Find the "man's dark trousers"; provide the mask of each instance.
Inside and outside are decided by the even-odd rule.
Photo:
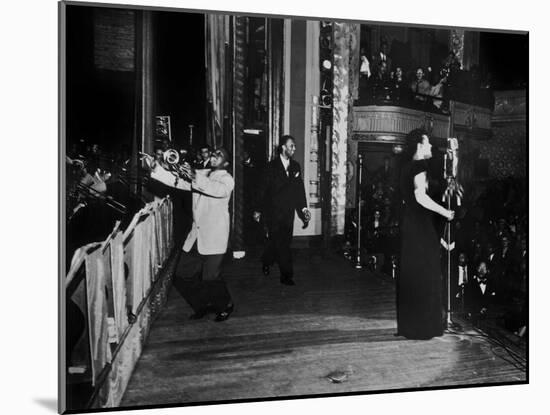
[[[189,253],[183,253],[178,265],[176,274],[177,276],[174,282],[178,290],[195,312],[200,312],[206,308],[215,312],[222,312],[231,302],[231,297],[224,280],[221,275],[221,270],[222,264],[225,254],[213,255],[200,255],[195,248]]]
[[[290,247],[293,231],[293,221],[294,211],[291,211],[292,219],[282,220],[279,222],[274,223],[270,226],[268,225],[269,233],[266,246],[262,258],[263,265],[271,266],[275,261],[279,264],[281,279],[293,279],[293,274],[292,255]]]

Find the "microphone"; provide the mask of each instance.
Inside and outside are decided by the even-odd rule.
[[[457,138],[447,138],[447,149],[444,156],[444,178],[446,179],[450,177],[455,178],[457,177],[458,169],[458,142]]]

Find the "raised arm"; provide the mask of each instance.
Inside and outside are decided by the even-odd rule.
[[[165,184],[165,185],[182,190],[187,191],[191,191],[191,184],[187,181],[183,179],[178,178],[157,163],[151,172],[151,178]]]
[[[439,214],[451,221],[454,217],[454,211],[448,210],[434,201],[426,192],[427,186],[427,179],[426,172],[421,172],[414,177],[414,193],[416,201],[422,206],[427,209],[434,212]]]

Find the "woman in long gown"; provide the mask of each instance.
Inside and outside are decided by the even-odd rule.
[[[407,163],[403,166],[400,179],[400,187],[403,206],[400,229],[401,233],[401,260],[400,271],[397,282],[397,312],[398,334],[411,339],[429,339],[443,334],[442,276],[441,272],[439,238],[433,223],[434,212],[452,221],[454,213],[433,201],[427,193],[427,161],[431,156],[431,146],[427,133],[418,128],[407,135]]]

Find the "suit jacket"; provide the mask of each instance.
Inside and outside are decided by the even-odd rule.
[[[459,283],[460,272],[458,262],[459,261],[453,260],[451,262],[451,291],[456,295],[460,288]],[[462,281],[462,284],[466,284],[470,282],[473,277],[474,269],[467,264],[466,265],[466,275],[467,281]]]
[[[371,72],[376,73],[382,60],[381,52],[379,52],[374,55],[372,59],[372,63],[370,66]],[[385,61],[387,66],[387,71],[388,75],[391,72],[392,68],[392,59],[387,53],[385,57]]]
[[[467,306],[469,309],[475,312],[479,312],[483,307],[487,308],[495,302],[497,291],[494,283],[489,275],[489,277],[486,282],[485,292],[482,292],[479,281],[477,277],[471,279],[465,287],[465,298]]]
[[[205,165],[204,161],[194,163],[194,166],[192,166],[196,169],[211,169],[210,159],[209,161],[208,159]]]
[[[215,255],[225,253],[227,249],[230,229],[230,220],[228,207],[231,194],[234,187],[233,177],[225,170],[197,170],[195,179],[191,182],[180,179],[176,181],[175,176],[158,165],[151,173],[152,178],[168,185],[179,189],[193,192],[193,220],[192,227],[184,243],[183,250],[189,253],[196,240],[199,253],[203,255]]]
[[[302,210],[307,207],[306,195],[301,171],[299,163],[291,159],[289,165],[287,174],[279,155],[275,159],[268,163],[263,176],[263,180],[258,193],[257,208],[264,215],[267,225],[270,227],[276,224],[291,226],[294,220],[294,210],[303,221],[304,217]]]

